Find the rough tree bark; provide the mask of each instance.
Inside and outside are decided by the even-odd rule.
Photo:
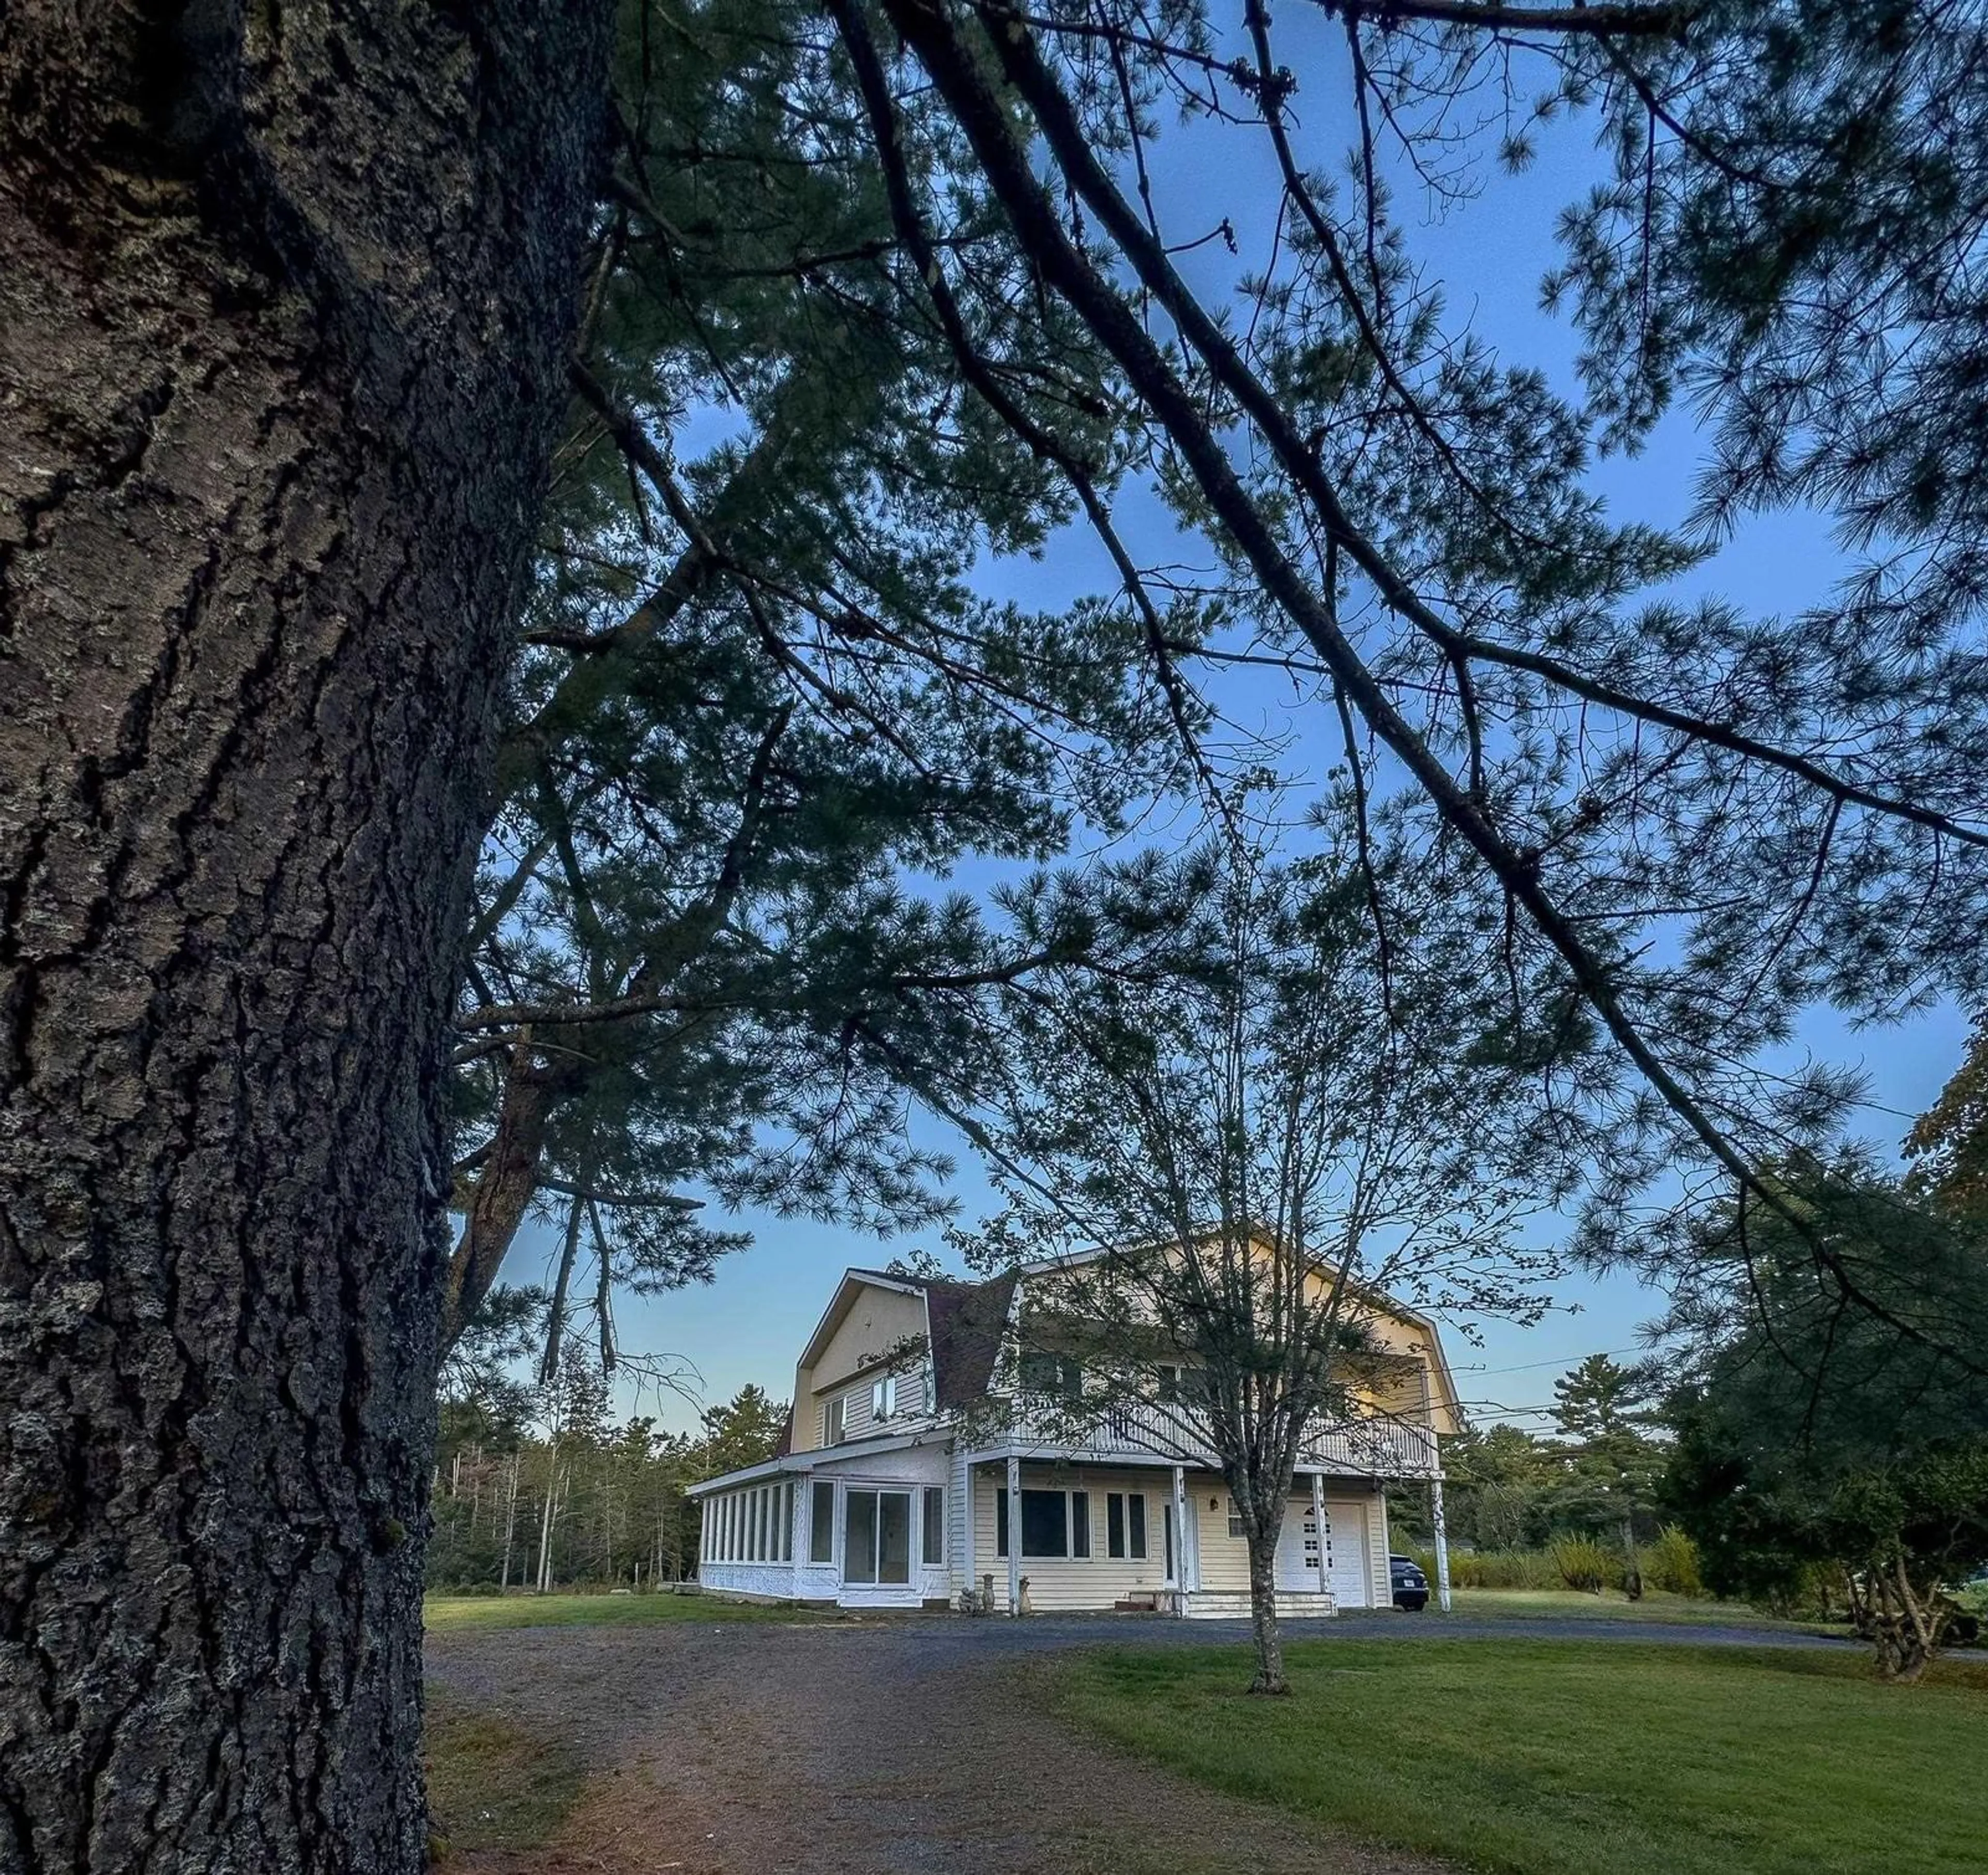
[[[1282,1519],[1280,1515],[1270,1520],[1252,1517],[1246,1541],[1251,1606],[1249,1613],[1256,1665],[1249,1691],[1253,1694],[1282,1695],[1290,1691],[1284,1671],[1279,1618],[1276,1604],[1275,1568]],[[1266,1520],[1271,1524],[1266,1531],[1263,1526]]]
[[[415,1871],[425,1857],[419,1769],[419,1552],[431,1448],[434,1329],[445,1264],[442,1049],[503,644],[563,396],[577,255],[606,83],[607,0],[12,0],[0,16],[0,1870]]]

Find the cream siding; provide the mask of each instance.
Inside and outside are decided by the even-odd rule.
[[[949,1586],[955,1597],[962,1590],[979,1589],[979,1576],[992,1568],[992,1559],[979,1548],[972,1511],[972,1468],[967,1462],[964,1445],[956,1441],[952,1443],[948,1481],[947,1560]]]
[[[1197,1491],[1195,1475],[1189,1475],[1188,1498],[1199,1547],[1197,1589],[1211,1593],[1248,1593],[1248,1546],[1243,1537],[1229,1535],[1229,1495],[1220,1480],[1202,1475]],[[1378,1490],[1351,1494],[1328,1483],[1324,1493],[1327,1519],[1334,1533],[1357,1529],[1364,1542],[1368,1606],[1385,1608],[1391,1600],[1388,1571],[1384,1498]],[[1309,1512],[1309,1478],[1300,1478],[1287,1515],[1300,1517]]]
[[[843,1441],[883,1434],[927,1416],[927,1377],[921,1368],[897,1373],[895,1410],[888,1419],[879,1421],[874,1413],[874,1388],[881,1373],[869,1373],[820,1394],[805,1416],[809,1422],[808,1451],[835,1442],[824,1438],[825,1417],[832,1401],[840,1399],[844,1404]]]
[[[1023,1490],[1080,1488],[1090,1492],[1090,1556],[1087,1558],[1021,1558],[1021,1573],[1030,1580],[1030,1606],[1038,1613],[1105,1609],[1127,1595],[1158,1595],[1167,1578],[1164,1553],[1165,1505],[1171,1494],[1171,1472],[1158,1468],[1120,1470],[1104,1468],[1025,1465],[1020,1469]],[[996,1605],[1007,1606],[1008,1560],[996,1555],[996,1495],[1005,1488],[1005,1465],[996,1462],[974,1467],[974,1566],[976,1575],[992,1574]],[[1107,1551],[1107,1492],[1143,1493],[1146,1498],[1147,1557],[1144,1559],[1109,1558]]]

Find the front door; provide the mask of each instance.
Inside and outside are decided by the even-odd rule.
[[[1274,1582],[1279,1592],[1317,1593],[1321,1585],[1318,1569],[1318,1532],[1309,1499],[1292,1499],[1288,1504],[1280,1535]]]

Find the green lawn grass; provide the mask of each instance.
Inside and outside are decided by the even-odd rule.
[[[803,1612],[794,1608],[734,1602],[715,1596],[654,1593],[625,1595],[556,1594],[469,1596],[429,1596],[424,1603],[424,1625],[429,1632],[559,1626],[641,1623],[688,1620],[712,1623],[793,1620]]]
[[[1472,1617],[1574,1617],[1847,1634],[1849,1629],[1781,1620],[1763,1614],[1747,1603],[1685,1597],[1653,1590],[1635,1603],[1614,1590],[1599,1596],[1570,1590],[1488,1590],[1477,1589],[1452,1591],[1453,1613]]]
[[[579,1762],[566,1748],[534,1737],[496,1715],[459,1704],[430,1688],[427,1700],[424,1747],[434,1845],[440,1857],[485,1850],[529,1850],[546,1840],[579,1799],[583,1778]]]
[[[1242,1694],[1249,1668],[1242,1652],[1117,1650],[1076,1657],[1039,1669],[1047,1698],[1077,1722],[1171,1769],[1232,1794],[1293,1809],[1370,1838],[1513,1875],[1824,1875],[1981,1871],[1988,1860],[1988,1667],[1947,1661],[1918,1688],[1879,1684],[1860,1654],[1787,1650],[1494,1639],[1467,1642],[1300,1642],[1288,1649],[1293,1697],[1259,1701]]]

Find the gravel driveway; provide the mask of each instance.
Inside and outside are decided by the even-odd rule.
[[[465,1856],[455,1866],[479,1875],[575,1870],[691,1875],[1440,1875],[1438,1863],[1354,1843],[1193,1787],[1066,1728],[1031,1704],[1013,1669],[1029,1657],[1092,1643],[1202,1646],[1246,1640],[1243,1623],[1044,1617],[1020,1623],[935,1617],[856,1623],[727,1623],[715,1607],[711,1621],[455,1633],[430,1639],[428,1675],[445,1691],[570,1745],[593,1772],[584,1798],[553,1846],[527,1856]],[[1558,1620],[1431,1620],[1382,1613],[1286,1626],[1288,1638],[1553,1637],[1615,1641],[1831,1645],[1784,1633]]]

